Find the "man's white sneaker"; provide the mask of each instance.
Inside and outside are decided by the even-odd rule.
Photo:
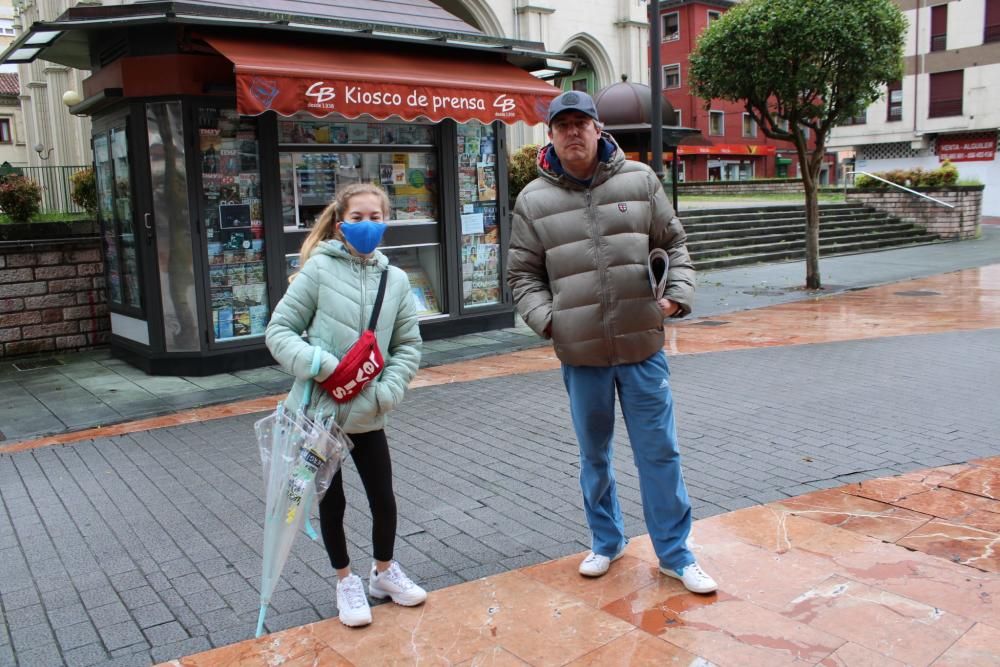
[[[714,579],[704,572],[697,563],[692,563],[678,570],[674,570],[661,566],[659,571],[668,576],[680,580],[687,589],[692,592],[704,594],[711,593],[717,590],[717,584]]]
[[[387,570],[379,573],[373,563],[369,579],[369,593],[373,598],[382,599],[390,597],[394,603],[404,606],[415,606],[424,602],[427,597],[426,591],[417,585],[405,574],[397,563],[393,561]]]
[[[624,555],[624,551],[620,551],[613,557],[608,557],[592,552],[582,561],[579,567],[579,571],[581,575],[589,577],[598,577],[607,573],[612,562],[620,558]]]
[[[356,627],[367,625],[372,622],[372,617],[370,607],[364,591],[364,585],[361,579],[355,573],[347,577],[339,580],[337,584],[337,605],[339,613],[339,619],[345,626]]]

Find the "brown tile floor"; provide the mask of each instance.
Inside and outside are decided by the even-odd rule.
[[[695,524],[692,542],[700,561],[721,582],[718,594],[695,596],[661,574],[647,537],[636,538],[606,577],[588,580],[577,573],[577,555],[433,592],[424,606],[416,609],[384,605],[375,608],[372,626],[352,630],[331,619],[166,663],[173,667],[243,667],[259,665],[668,665],[708,666],[849,665],[952,665],[970,667],[1000,664],[1000,559],[1000,506],[993,492],[1000,475],[1000,457],[847,486],[706,519]]]

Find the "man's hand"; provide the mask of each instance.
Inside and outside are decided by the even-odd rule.
[[[666,298],[658,299],[658,304],[664,317],[671,317],[681,311],[680,305]]]

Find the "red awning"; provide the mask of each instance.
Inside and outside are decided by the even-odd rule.
[[[479,55],[467,52],[445,55],[439,50],[409,48],[371,43],[365,47],[332,43],[324,46],[254,41],[228,37],[204,36],[206,42],[235,64],[238,112],[247,115],[256,115],[271,110],[286,116],[302,111],[321,117],[335,112],[351,119],[365,113],[382,120],[394,115],[410,120],[422,117],[436,122],[448,118],[461,122],[477,120],[487,123],[498,120],[508,123],[522,121],[532,124],[544,122],[548,104],[560,91],[493,54]]]

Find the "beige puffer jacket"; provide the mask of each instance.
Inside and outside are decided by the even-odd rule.
[[[556,354],[565,365],[607,366],[644,361],[664,346],[663,316],[652,294],[646,266],[649,251],[656,246],[667,250],[670,260],[666,297],[680,305],[679,317],[692,312],[695,277],[683,229],[653,171],[647,165],[627,160],[610,135],[601,135],[610,158],[600,163],[589,188],[561,172],[548,144],[539,154],[539,177],[527,185],[517,199],[514,209],[507,278],[519,313],[534,331],[544,337],[549,324]]]

